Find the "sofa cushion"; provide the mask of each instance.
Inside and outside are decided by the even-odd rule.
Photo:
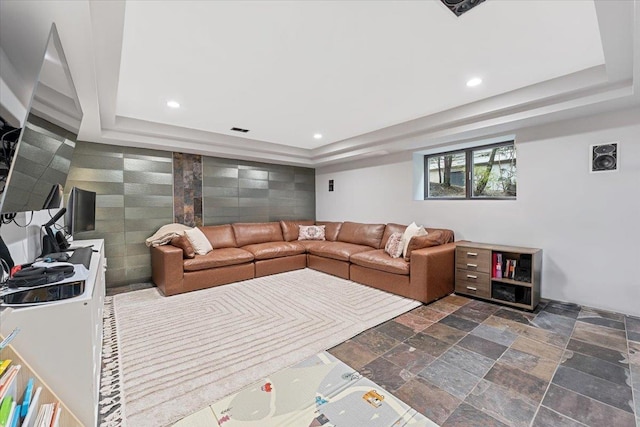
[[[396,274],[405,275],[410,275],[410,263],[401,258],[392,258],[382,249],[381,249],[362,252],[352,255],[350,259],[351,263],[364,267]]]
[[[196,227],[190,230],[185,230],[184,234],[191,244],[196,254],[204,255],[214,249],[211,244],[207,238],[200,229]]]
[[[406,229],[403,235],[403,249],[402,253],[403,257],[406,257],[407,249],[409,242],[413,236],[422,236],[428,234],[423,226],[419,226],[413,221]]]
[[[238,248],[222,248],[220,249],[215,249],[205,255],[198,255],[192,259],[185,259],[183,263],[185,271],[196,271],[219,267],[241,264],[253,261],[254,257],[252,253]]]
[[[255,244],[244,246],[241,248],[253,254],[255,260],[260,260],[291,256],[305,253],[305,247],[295,242],[268,242],[266,243]]]
[[[369,224],[349,222],[344,222],[338,235],[338,241],[343,242],[369,246],[373,248],[378,249],[380,245],[385,226],[384,224]]]
[[[224,224],[226,225],[204,226],[200,227],[200,229],[208,239],[212,245],[213,249],[237,247],[235,239],[233,230],[230,224]]]
[[[357,253],[371,250],[371,247],[342,242],[320,242],[321,244],[312,246],[308,248],[308,253],[315,255],[342,261],[348,261],[352,255]]]
[[[407,252],[404,258],[406,261],[410,261],[411,251],[444,244],[454,241],[454,236],[452,230],[442,229],[427,229],[429,230],[427,235],[419,236],[415,236],[411,238],[407,247]]]
[[[282,230],[284,241],[291,241],[298,240],[299,232],[299,225],[303,225],[308,226],[316,224],[311,220],[294,220],[289,221],[280,221],[280,225]]]
[[[322,241],[326,240],[325,235],[325,225],[315,225],[309,226],[299,225],[299,233],[298,240],[322,240]]]
[[[404,233],[407,227],[406,225],[397,224],[393,223],[390,223],[385,226],[385,230],[382,238],[380,248],[384,248],[386,245],[390,236],[394,233]]]
[[[310,240],[304,240],[300,241],[297,241],[298,244],[304,247],[306,252],[310,252],[310,248],[317,247],[321,245],[325,244],[326,241]]]
[[[253,244],[264,243],[269,242],[284,241],[281,227],[279,222],[269,222],[267,223],[236,223],[232,224],[237,245],[241,247]]]
[[[183,250],[183,258],[195,258],[195,251],[193,247],[187,238],[184,234],[180,236],[175,237],[171,240],[170,244]]]
[[[320,221],[316,221],[316,225],[325,225],[325,236],[326,240],[331,241],[335,241],[338,239],[338,235],[342,225],[342,222],[334,222]]]
[[[402,254],[403,244],[402,246],[402,241],[403,233],[397,232],[391,235],[387,241],[386,246],[385,244],[384,251],[392,258],[399,258]]]

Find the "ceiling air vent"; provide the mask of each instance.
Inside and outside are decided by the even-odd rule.
[[[486,0],[441,0],[443,4],[453,12],[457,17],[468,11],[479,4]]]
[[[236,127],[232,127],[231,130],[232,131],[240,132],[242,133],[246,133],[250,131],[247,129],[240,128]]]

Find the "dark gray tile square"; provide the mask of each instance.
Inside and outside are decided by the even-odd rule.
[[[507,348],[506,346],[472,335],[467,335],[457,344],[462,347],[495,360],[497,360],[504,352]]]
[[[531,325],[557,333],[561,335],[568,336],[572,334],[576,320],[572,318],[559,315],[544,311],[539,314],[531,321]]]
[[[446,317],[440,320],[439,322],[448,326],[453,327],[462,331],[466,332],[470,332],[478,326],[478,323],[455,315],[451,314]]]
[[[435,360],[434,356],[403,343],[401,343],[393,348],[389,351],[383,354],[384,358],[402,368],[406,369],[412,373],[417,374]]]
[[[538,411],[534,420],[532,427],[582,427],[585,425],[578,422],[561,414],[543,406],[541,406]]]
[[[438,424],[442,424],[460,404],[461,400],[425,380],[420,377],[417,377],[408,381],[395,392],[394,395],[409,405],[414,409]]]
[[[442,425],[442,427],[468,427],[472,426],[477,427],[507,427],[507,424],[501,422],[487,414],[463,402]]]
[[[564,353],[564,360],[561,365],[567,367],[575,369],[591,375],[614,383],[622,386],[629,385],[629,379],[630,373],[629,369],[618,364],[610,363],[598,358],[569,350]]]
[[[409,380],[415,376],[410,372],[394,364],[383,358],[379,357],[358,370],[360,374],[373,381],[380,386],[389,391],[395,391]]]
[[[554,384],[551,384],[543,400],[543,405],[559,413],[590,426],[602,426],[635,427],[635,420],[633,414],[616,408]]]
[[[480,378],[465,371],[457,367],[438,359],[419,373],[419,376],[425,379],[463,401],[467,395],[477,384],[480,380]]]
[[[490,381],[527,398],[537,405],[541,401],[549,382],[514,367],[498,362],[492,368],[483,379]]]
[[[543,311],[575,319],[577,318],[581,310],[581,306],[575,304],[567,303],[563,303],[555,301],[550,301],[546,306]]]
[[[475,308],[467,304],[455,312],[456,316],[465,318],[475,322],[480,323],[487,319],[493,313],[498,310],[479,309]]]
[[[465,402],[483,410],[496,418],[510,425],[519,426],[528,426],[533,419],[537,408],[536,403],[531,401],[525,397],[483,379],[466,399]]]
[[[470,351],[458,346],[453,346],[448,351],[441,355],[439,359],[449,364],[481,378],[490,370],[495,361],[492,359]]]
[[[415,334],[414,330],[406,326],[394,321],[387,321],[374,329],[385,334],[399,341],[403,341],[408,338]]]
[[[378,355],[380,355],[388,351],[399,343],[399,341],[394,339],[387,335],[372,329],[370,329],[358,335],[351,340],[356,342]]]
[[[598,358],[605,361],[623,366],[628,366],[627,355],[618,350],[604,347],[591,343],[575,339],[571,339],[567,346],[567,350],[577,352]]]
[[[431,355],[435,357],[438,357],[450,348],[451,344],[426,334],[422,333],[418,333],[405,341],[406,344],[412,347],[414,347]]]
[[[510,346],[516,339],[518,335],[514,333],[509,331],[496,328],[483,324],[481,324],[472,331],[471,334],[505,346]]]
[[[531,320],[536,316],[530,313],[526,313],[504,308],[499,309],[501,310],[496,311],[493,315],[509,320],[510,320],[527,325],[529,325]]]
[[[632,400],[632,392],[631,387],[618,385],[575,369],[563,366],[559,366],[552,381],[555,384],[628,412],[633,413],[633,409],[630,404]]]

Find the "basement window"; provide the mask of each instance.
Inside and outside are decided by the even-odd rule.
[[[425,199],[444,199],[449,200],[464,199],[515,199],[517,194],[516,177],[516,153],[514,141],[508,141],[500,143],[469,148],[462,150],[430,154],[424,157]]]

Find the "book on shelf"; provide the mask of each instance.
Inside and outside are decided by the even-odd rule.
[[[37,413],[38,409],[37,409],[41,392],[42,392],[42,387],[38,387],[35,392],[32,398],[25,417],[22,424],[22,427],[34,427],[36,424]]]
[[[496,278],[502,278],[503,276],[503,271],[502,262],[503,262],[501,253],[494,253],[493,256],[493,277]]]
[[[11,363],[13,361],[10,359],[6,359],[4,360],[0,360],[0,377],[4,373]]]
[[[0,378],[0,402],[5,396],[10,395],[14,398],[16,397],[17,385],[17,381],[15,381],[19,372],[21,368],[21,365],[11,365],[6,371]]]
[[[3,398],[0,403],[0,427],[6,427],[8,424],[9,418],[13,411],[15,411],[15,403],[12,396],[8,395]]]
[[[20,418],[21,409],[21,405],[16,405],[15,409],[13,412],[11,419],[10,424],[8,424],[8,427],[17,427],[19,423],[21,416]]]

